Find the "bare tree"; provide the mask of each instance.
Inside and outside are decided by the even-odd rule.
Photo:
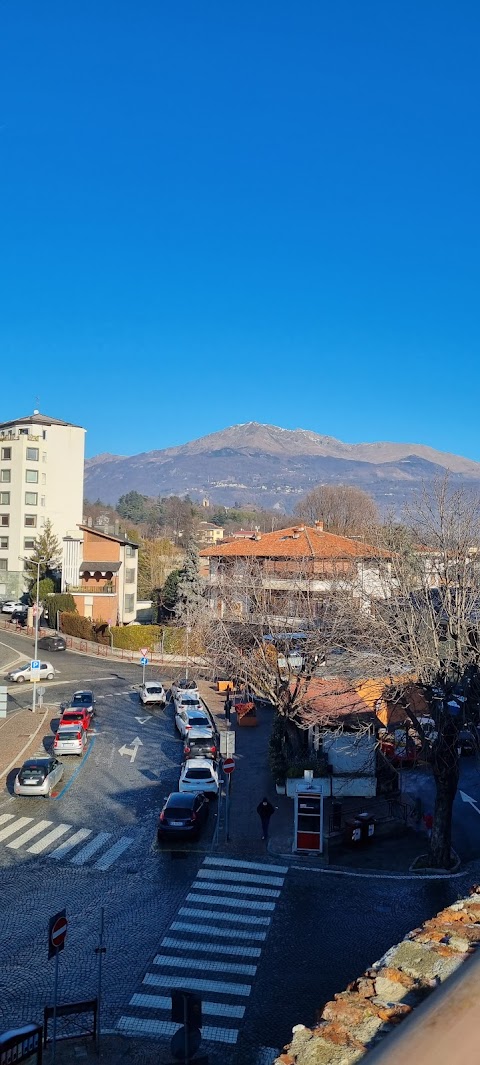
[[[313,489],[296,505],[295,512],[300,518],[312,526],[315,521],[323,521],[326,529],[330,532],[346,536],[361,535],[378,521],[377,507],[370,495],[363,490],[354,486],[340,485],[320,485]]]
[[[459,731],[467,724],[476,737],[480,687],[480,644],[478,630],[480,615],[480,499],[470,491],[453,489],[448,477],[422,493],[409,508],[410,532],[401,527],[385,530],[385,538],[393,550],[391,564],[382,571],[385,596],[382,608],[362,616],[364,644],[392,678],[404,675],[421,687],[429,708],[430,727],[419,721],[401,683],[392,680],[392,692],[422,739],[425,754],[432,768],[436,792],[430,859],[432,866],[446,868],[451,867],[452,813],[459,777]]]

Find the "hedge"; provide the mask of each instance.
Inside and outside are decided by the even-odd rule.
[[[151,625],[131,625],[127,626],[113,626],[110,631],[113,636],[113,646],[117,648],[139,651],[143,646],[153,651],[153,645],[161,643],[162,630],[159,626]]]
[[[60,628],[62,633],[91,641],[95,641],[95,636],[91,619],[79,615],[71,612],[63,611],[60,616]]]

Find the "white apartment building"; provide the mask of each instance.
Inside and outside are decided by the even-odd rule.
[[[19,556],[29,556],[34,549],[36,537],[41,534],[45,521],[49,519],[61,546],[64,536],[75,535],[82,520],[83,498],[85,430],[81,427],[42,414],[36,409],[31,416],[0,423],[0,597],[15,598],[24,591],[24,568]]]

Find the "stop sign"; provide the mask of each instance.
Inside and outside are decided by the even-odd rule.
[[[233,758],[229,757],[224,759],[223,764],[223,769],[225,773],[230,774],[234,771],[235,767],[235,762]]]

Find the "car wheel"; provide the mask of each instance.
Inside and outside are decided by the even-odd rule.
[[[16,679],[16,683],[23,683],[25,682],[25,678],[23,676],[20,676]]]
[[[54,674],[52,673],[48,673],[47,675],[47,679],[49,680],[53,680],[54,678]]]

